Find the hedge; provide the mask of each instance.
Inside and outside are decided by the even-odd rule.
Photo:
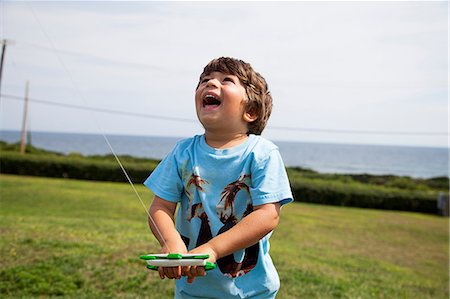
[[[23,175],[79,179],[104,181],[127,182],[127,180],[116,161],[106,161],[90,159],[86,159],[81,157],[53,156],[34,155],[30,154],[23,155],[16,153],[6,152],[2,152],[0,162],[0,173],[16,174]],[[134,183],[142,183],[149,175],[156,165],[152,160],[147,163],[133,163],[122,161],[124,167]]]
[[[301,172],[294,170],[288,171],[294,196],[297,202],[307,202],[311,203],[368,208],[411,211],[437,214],[436,200],[438,191],[434,190],[409,190],[368,184],[348,178],[344,180],[310,178],[303,176]],[[125,182],[127,181],[116,161],[112,160],[90,159],[82,157],[59,156],[53,155],[39,155],[29,154],[23,155],[12,152],[2,152],[0,162],[0,173],[79,179],[105,181]],[[134,183],[142,183],[156,166],[158,162],[150,160],[144,163],[124,160],[122,162],[130,177]]]
[[[291,180],[291,185],[295,199],[301,202],[305,202],[321,204],[367,208],[409,211],[438,214],[437,203],[437,192],[433,191],[411,191],[370,185],[359,183],[355,183],[329,182],[321,180],[310,180],[306,179],[300,180]]]

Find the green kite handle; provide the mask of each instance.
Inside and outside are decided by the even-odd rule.
[[[158,271],[158,267],[157,266],[147,265],[147,268],[151,270]]]
[[[209,271],[215,269],[217,266],[217,264],[209,262],[206,262],[206,265],[204,266],[206,271]],[[151,270],[158,271],[158,267],[157,266],[147,265],[147,268]]]
[[[217,266],[217,264],[215,263],[210,262],[206,262],[206,265],[204,266],[206,271],[212,270],[216,268]]]
[[[158,270],[158,266],[156,265],[150,265],[153,264],[149,261],[164,260],[175,260],[186,261],[186,259],[199,260],[205,260],[209,258],[209,254],[187,254],[171,253],[169,254],[157,254],[141,255],[140,258],[141,259],[148,261],[147,268],[151,270]],[[217,266],[215,263],[207,262],[203,266],[205,269],[207,271],[215,269]],[[176,262],[175,265],[177,264]]]
[[[170,253],[172,254],[167,254],[167,256],[151,255],[142,255],[141,254],[140,259],[147,260],[166,259],[170,259],[174,260],[187,258],[192,259],[205,259],[209,258],[209,255],[207,254],[191,255],[186,255],[175,253]]]

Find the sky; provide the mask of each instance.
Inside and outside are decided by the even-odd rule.
[[[263,136],[272,140],[311,142],[448,147],[448,42],[449,10],[447,1],[297,2],[125,2],[59,1],[47,2],[1,1],[1,39],[7,39],[1,86],[1,115],[0,126],[2,130],[20,130],[22,126],[25,86],[29,82],[29,115],[28,126],[31,131],[72,132],[135,135],[187,137],[204,132],[195,115],[194,94],[201,70],[211,59],[222,56],[234,57],[249,62],[268,82],[274,101],[273,112]],[[74,109],[73,105],[149,115],[145,117]],[[63,106],[44,104],[43,101],[56,103]]]

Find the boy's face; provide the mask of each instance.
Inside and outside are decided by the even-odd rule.
[[[239,79],[236,75],[231,75],[218,72],[214,72],[202,78],[196,91],[195,96],[196,111],[199,119],[206,131],[213,131],[219,133],[247,133],[248,129],[248,116],[245,112],[245,104],[246,94],[245,89],[241,84]]]

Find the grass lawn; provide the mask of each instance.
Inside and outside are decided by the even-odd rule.
[[[76,298],[172,298],[174,281],[161,279],[152,271],[146,270],[143,262],[138,259],[138,255],[159,251],[159,246],[147,227],[147,215],[129,185],[121,183],[110,183],[0,175],[0,266],[0,298],[62,297]],[[449,260],[448,219],[425,214],[336,207],[298,203],[283,207],[280,225],[271,238],[271,254],[280,274],[281,282],[279,298],[448,298]],[[153,195],[144,186],[136,186],[148,206]]]

